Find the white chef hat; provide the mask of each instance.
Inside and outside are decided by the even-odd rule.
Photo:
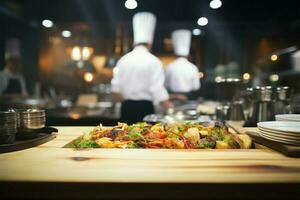
[[[155,27],[156,23],[156,19],[155,15],[149,12],[138,12],[140,13],[136,13],[133,17],[133,26],[134,40],[134,44],[143,43],[145,43],[152,44],[154,36]]]
[[[12,38],[5,41],[5,59],[8,59],[13,57],[15,58],[19,58],[21,57],[20,48],[20,42],[19,40],[15,38]]]
[[[191,40],[191,31],[184,29],[180,29],[182,30],[176,30],[172,32],[172,38],[173,48],[176,55],[181,56],[187,56],[189,55]]]

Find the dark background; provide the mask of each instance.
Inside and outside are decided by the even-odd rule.
[[[4,43],[7,38],[16,37],[21,40],[21,49],[23,57],[23,63],[26,68],[24,72],[31,92],[34,83],[40,75],[39,70],[39,56],[49,35],[59,36],[61,30],[68,29],[72,31],[74,39],[78,35],[85,35],[91,42],[96,41],[100,38],[106,42],[100,43],[93,43],[96,52],[101,52],[113,57],[118,26],[122,26],[122,37],[132,38],[131,21],[132,15],[138,11],[151,11],[156,15],[158,20],[153,51],[157,55],[171,55],[172,51],[163,48],[165,39],[170,37],[171,30],[182,28],[200,28],[203,33],[199,36],[194,36],[191,52],[192,60],[198,65],[200,70],[205,72],[219,64],[225,64],[231,61],[237,61],[240,72],[252,72],[255,67],[262,67],[266,74],[278,71],[289,71],[291,67],[289,60],[276,65],[266,60],[275,51],[292,46],[300,46],[300,1],[294,0],[223,0],[221,8],[214,10],[209,7],[209,0],[137,0],[138,4],[137,9],[129,10],[125,8],[123,0],[1,0],[0,5],[0,70],[4,65]],[[46,30],[41,24],[42,19],[50,19],[56,24],[52,30]],[[209,22],[207,26],[201,28],[197,24],[197,19],[202,16],[208,17]],[[126,53],[126,49],[122,49],[121,54]]]

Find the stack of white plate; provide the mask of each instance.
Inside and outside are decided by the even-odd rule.
[[[300,122],[300,114],[279,114],[281,115],[276,115],[275,117],[277,122],[278,121],[291,121]]]
[[[259,134],[264,138],[274,141],[287,144],[300,146],[300,122],[290,121],[269,121],[265,122],[261,122],[257,123],[257,126],[259,130]]]

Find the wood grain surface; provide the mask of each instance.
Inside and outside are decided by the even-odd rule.
[[[30,149],[14,152],[0,154],[0,199],[127,199],[230,199],[297,199],[300,195],[300,159],[286,157],[278,153],[258,145],[260,149],[240,150],[189,150],[147,149],[92,149],[78,150],[70,148],[62,148],[67,144],[82,134],[90,131],[94,127],[57,127],[59,131],[55,139],[42,145]]]
[[[278,153],[268,149],[259,149],[241,150],[237,149],[227,150],[180,150],[158,149],[92,149],[78,150],[70,148],[61,148],[72,140],[84,133],[90,131],[93,127],[56,127],[59,131],[56,138],[49,142],[34,148],[15,152],[0,154],[0,181],[61,182],[75,182],[128,183],[300,183],[300,159],[286,157]]]

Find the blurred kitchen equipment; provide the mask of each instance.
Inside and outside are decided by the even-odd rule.
[[[285,87],[277,87],[276,93],[277,95],[277,97],[275,105],[275,113],[278,114],[290,114],[292,113],[291,100],[291,99],[293,92],[291,88],[287,86],[283,86]]]
[[[300,122],[300,114],[280,114],[275,116],[277,122],[278,121],[291,121]]]
[[[146,115],[143,119],[143,121],[148,123],[150,124],[154,124],[158,122],[162,122],[164,119],[164,115],[160,114],[148,114],[150,115]]]
[[[260,86],[253,88],[247,88],[248,98],[251,103],[249,110],[249,118],[247,121],[246,126],[256,126],[257,122],[267,121],[271,121],[275,120],[275,114],[288,114],[292,113],[291,99],[292,99],[293,92],[291,88],[286,86],[280,87],[273,87],[269,86],[259,87]]]
[[[225,78],[220,78],[220,80],[217,79],[219,77],[216,77],[217,87],[216,90],[217,96],[219,101],[227,101],[238,100],[240,96],[240,91],[244,89],[245,85],[243,81],[241,79],[237,78],[229,78],[223,79]]]
[[[50,104],[50,102],[44,99],[32,98],[7,98],[1,97],[0,100],[0,108],[5,109],[15,108],[16,109],[26,109],[30,108],[35,109],[43,109],[47,108]]]
[[[98,100],[98,98],[96,94],[81,94],[78,98],[76,102],[76,106],[85,106],[90,107],[96,104]]]
[[[183,110],[178,108],[176,109],[170,109],[168,110],[164,113],[154,114],[146,115],[143,119],[143,121],[148,123],[150,124],[154,124],[158,122],[168,123],[177,122],[187,121],[194,122],[198,122],[209,121],[211,120],[211,116],[205,115],[200,115],[197,111],[196,109],[187,109]]]
[[[7,111],[0,111],[0,144],[9,144],[14,142],[15,138],[18,128],[18,121],[17,114],[15,111],[11,110]]]
[[[174,122],[187,121],[196,121],[197,119],[197,117],[186,115],[181,112],[175,112],[177,113],[169,114],[154,114],[146,115],[143,119],[143,121],[152,124],[154,124],[158,122],[170,123]]]
[[[157,114],[153,114],[145,116],[143,119],[145,122],[153,124],[157,122],[169,122],[188,121],[199,122],[208,121],[212,120],[213,117],[215,112],[215,108],[219,105],[219,102],[208,101],[198,100],[190,100],[179,104],[173,108],[162,110],[156,109]]]
[[[292,54],[293,65],[293,69],[296,71],[300,71],[300,50],[296,51],[296,52]]]
[[[28,109],[26,110],[17,110],[17,111],[19,115],[20,124],[19,131],[17,135],[18,138],[31,138],[37,136],[37,134],[36,130],[40,129],[45,127],[46,119],[45,110],[32,109]]]
[[[266,121],[270,121],[275,120],[275,107],[274,109],[275,104],[274,104],[276,96],[274,92],[274,88],[270,86],[265,86],[267,87],[257,87],[253,88],[251,97],[252,103],[252,113],[250,113],[250,119],[249,119],[251,123],[256,125],[257,122]]]
[[[293,113],[298,114],[300,114],[300,93],[296,94],[294,94],[291,100],[291,104],[293,112]]]
[[[204,102],[200,102],[197,107],[197,112],[202,115],[202,114],[207,115],[215,115],[216,110],[219,105],[220,107],[220,102],[214,101],[202,101]]]
[[[231,121],[245,121],[244,111],[243,106],[243,102],[241,101],[233,101],[230,105],[228,112],[228,116],[227,119]]]
[[[219,121],[223,122],[227,120],[228,118],[229,105],[221,105],[217,107],[216,110],[216,120]]]

